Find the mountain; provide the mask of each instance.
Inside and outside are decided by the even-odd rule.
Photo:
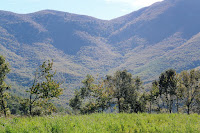
[[[179,71],[195,68],[200,66],[200,16],[200,0],[164,0],[121,17],[111,20],[100,20],[92,17],[50,10],[46,10],[28,14],[20,14],[4,11],[0,11],[0,53],[6,57],[11,66],[12,70],[8,77],[8,82],[14,86],[12,92],[20,95],[24,95],[24,89],[31,85],[34,71],[43,61],[50,59],[54,59],[54,66],[57,72],[57,79],[64,82],[63,86],[68,86],[64,93],[63,98],[70,97],[73,88],[80,86],[81,80],[88,74],[99,75],[101,78],[107,74],[111,74],[117,70],[126,69],[134,75],[138,75],[147,83],[157,78],[161,72],[169,68],[173,68]]]

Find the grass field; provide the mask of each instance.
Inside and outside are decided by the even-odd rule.
[[[115,132],[124,133],[140,133],[138,132],[150,133],[154,132],[159,133],[172,133],[177,132],[184,133],[200,133],[200,115],[195,114],[191,115],[181,114],[94,114],[90,115],[86,115],[74,116],[70,115],[60,116],[32,117],[22,117],[4,118],[0,118],[0,132],[5,133],[3,132],[10,133],[47,133],[45,132],[59,133],[107,133],[105,132],[112,133],[117,133]]]

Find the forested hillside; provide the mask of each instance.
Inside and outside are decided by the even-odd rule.
[[[107,74],[112,74],[117,70],[127,69],[131,73],[141,77],[147,83],[157,78],[161,72],[169,68],[174,68],[178,72],[198,67],[200,66],[200,27],[199,23],[200,19],[200,0],[165,0],[162,2],[156,3],[152,5],[118,18],[111,20],[100,20],[92,17],[67,13],[63,12],[48,10],[41,11],[29,14],[20,14],[4,11],[0,11],[0,54],[6,57],[11,66],[11,71],[6,82],[13,84],[12,92],[23,95],[25,87],[30,87],[35,69],[45,61],[49,59],[54,59],[54,66],[57,72],[57,79],[64,82],[63,86],[68,86],[64,92],[64,96],[71,94],[71,89],[79,86],[83,78],[88,74],[104,76]]]

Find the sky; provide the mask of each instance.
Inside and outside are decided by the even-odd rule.
[[[137,10],[143,7],[149,6],[150,5],[156,2],[163,1],[161,0],[0,0],[0,10],[9,11],[22,14],[31,13],[42,10],[48,9],[61,11],[78,14],[92,16],[96,18],[107,20],[108,20],[119,17]]]

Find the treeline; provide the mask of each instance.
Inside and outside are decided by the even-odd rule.
[[[200,70],[183,71],[178,75],[174,69],[170,69],[160,74],[160,75],[158,80],[153,81],[151,87],[145,90],[143,83],[139,77],[133,78],[132,74],[124,70],[115,72],[113,76],[108,75],[104,78],[100,79],[96,79],[92,76],[88,74],[82,82],[83,86],[78,90],[75,91],[74,96],[69,102],[69,106],[73,109],[73,113],[78,114],[87,114],[99,112],[114,112],[137,113],[141,112],[154,113],[196,113],[200,114]],[[51,101],[55,98],[59,98],[63,91],[63,89],[59,86],[62,84],[54,79],[55,71],[53,71],[53,61],[46,61],[35,71],[32,84],[25,92],[29,96],[25,98],[11,95],[7,91],[12,88],[5,83],[6,76],[10,71],[9,65],[3,56],[0,56],[0,116],[2,115],[6,116],[10,114],[27,115],[33,116],[36,115],[47,115],[57,111],[58,110],[55,105]]]
[[[85,80],[82,81],[83,87],[79,90],[75,91],[74,97],[70,101],[70,106],[74,111],[75,113],[86,114],[105,111],[110,112],[116,111],[120,113],[122,112],[129,113],[147,112],[148,113],[185,113],[189,114],[192,113],[196,113],[200,114],[200,71],[195,69],[188,71],[183,71],[178,75],[175,70],[170,69],[160,74],[159,79],[152,82],[151,88],[147,91],[144,90],[143,83],[139,77],[133,78],[131,73],[129,73],[125,70],[121,71],[117,71],[113,76],[106,76],[106,78],[96,82],[93,76],[89,75],[86,76]]]
[[[5,60],[4,56],[0,56],[0,116],[3,114],[5,117],[10,114],[28,115],[32,116],[37,115],[42,115],[50,114],[56,110],[56,107],[51,103],[51,99],[56,98],[58,98],[62,93],[63,89],[59,87],[62,84],[53,79],[55,72],[52,68],[53,66],[53,61],[49,61],[43,62],[43,64],[35,71],[32,83],[31,82],[32,86],[26,91],[28,98],[24,98],[10,95],[7,90],[11,89],[11,86],[7,85],[5,82],[6,76],[10,71],[9,65]]]

